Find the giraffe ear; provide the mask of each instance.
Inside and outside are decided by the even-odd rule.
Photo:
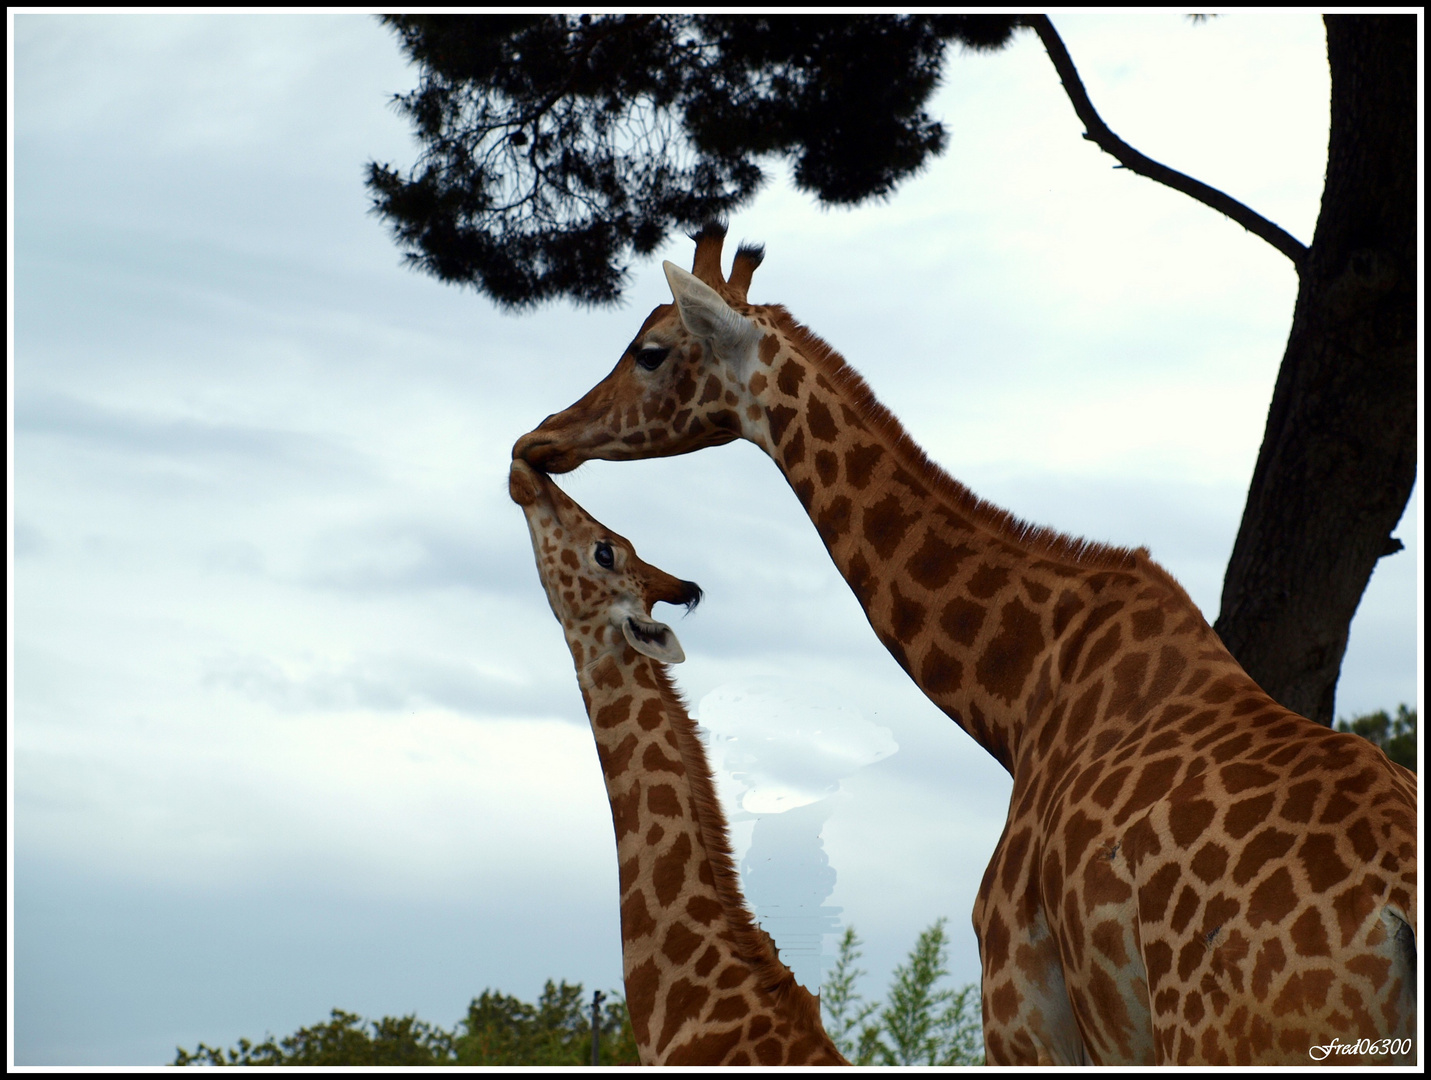
[[[686,656],[672,629],[667,625],[629,613],[621,622],[622,631],[629,644],[639,652],[661,662],[671,664],[683,662]]]
[[[759,328],[731,308],[715,290],[692,274],[666,260],[663,265],[683,325],[694,337],[711,342],[717,356],[728,361],[737,359],[754,347],[763,335]]]

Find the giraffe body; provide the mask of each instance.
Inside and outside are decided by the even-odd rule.
[[[566,636],[593,731],[612,810],[620,872],[623,965],[628,1007],[643,1065],[846,1065],[822,1027],[817,999],[797,983],[745,906],[731,858],[727,833],[702,743],[663,665],[684,659],[672,630],[648,617],[655,601],[693,605],[701,590],[642,562],[626,540],[597,523],[549,480],[519,460],[513,462],[509,483],[512,497],[525,511],[543,586]]]
[[[1007,824],[983,879],[972,918],[980,944],[985,1041],[989,1064],[1309,1064],[1314,1046],[1371,1040],[1365,1055],[1324,1054],[1325,1064],[1405,1062],[1416,1024],[1416,778],[1363,739],[1330,731],[1277,705],[1240,668],[1180,586],[1142,550],[1114,549],[1031,527],[979,499],[931,463],[840,357],[779,307],[750,305],[745,296],[760,250],[742,247],[727,282],[720,272],[721,228],[698,235],[694,275],[665,264],[676,302],[653,310],[611,374],[575,404],[519,440],[513,454],[556,473],[593,458],[626,459],[682,453],[744,437],[762,448],[782,470],[882,642],[924,693],[1013,774]]]

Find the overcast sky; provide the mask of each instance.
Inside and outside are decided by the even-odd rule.
[[[365,15],[12,15],[12,589],[11,596],[12,1060],[25,1064],[163,1064],[176,1048],[286,1034],[339,1008],[453,1024],[485,987],[533,999],[547,977],[620,990],[616,871],[610,813],[569,657],[538,583],[522,514],[505,495],[511,442],[601,378],[666,289],[659,261],[691,262],[682,236],[633,268],[627,306],[598,312],[553,304],[521,317],[406,269],[362,187],[367,160],[410,166],[415,148],[388,98],[416,82],[391,35]],[[1001,54],[950,56],[933,112],[947,124],[950,150],[885,204],[825,213],[780,178],[731,222],[731,236],[768,245],[750,299],[784,304],[844,354],[935,459],[980,494],[1031,520],[1104,542],[1148,546],[1213,620],[1292,312],[1297,280],[1285,257],[1210,210],[1120,169],[1086,141],[1037,38],[1026,32]],[[746,769],[744,785],[723,778],[742,846],[780,802],[789,740],[767,753],[738,735],[743,715],[798,733],[827,720],[854,764],[822,773],[813,820],[835,881],[824,903],[865,939],[866,994],[877,996],[921,929],[947,916],[955,981],[979,978],[970,907],[1006,810],[1008,776],[915,690],[879,644],[777,469],[748,443],[669,460],[588,464],[562,484],[652,563],[705,586],[707,602],[676,626],[689,659],[673,675]],[[1315,225],[1325,158],[1329,90],[1322,26],[1312,13],[1233,14],[1196,27],[1175,14],[1060,14],[1055,20],[1104,119],[1136,148],[1237,196],[1306,243]],[[1397,533],[1407,550],[1380,562],[1353,626],[1337,703],[1342,715],[1419,701],[1420,483]]]

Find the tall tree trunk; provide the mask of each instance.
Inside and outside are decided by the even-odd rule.
[[[1215,630],[1250,675],[1281,704],[1326,725],[1333,720],[1336,686],[1352,618],[1377,560],[1401,548],[1390,534],[1405,509],[1416,475],[1416,312],[1420,291],[1416,276],[1416,16],[1327,16],[1325,20],[1331,80],[1331,119],[1325,188],[1313,242],[1302,263],[1296,309],[1241,523],[1227,571]]]

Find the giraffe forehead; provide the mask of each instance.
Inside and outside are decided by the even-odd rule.
[[[627,353],[634,351],[643,345],[658,344],[664,346],[676,345],[684,338],[689,338],[675,305],[669,303],[659,305],[648,315],[626,348]]]
[[[549,484],[546,505],[537,513],[528,513],[529,525],[545,550],[578,552],[609,532],[580,506],[553,485]]]
[[[643,327],[630,344],[632,349],[645,345],[673,346],[692,339],[673,310],[669,317],[662,319]]]

